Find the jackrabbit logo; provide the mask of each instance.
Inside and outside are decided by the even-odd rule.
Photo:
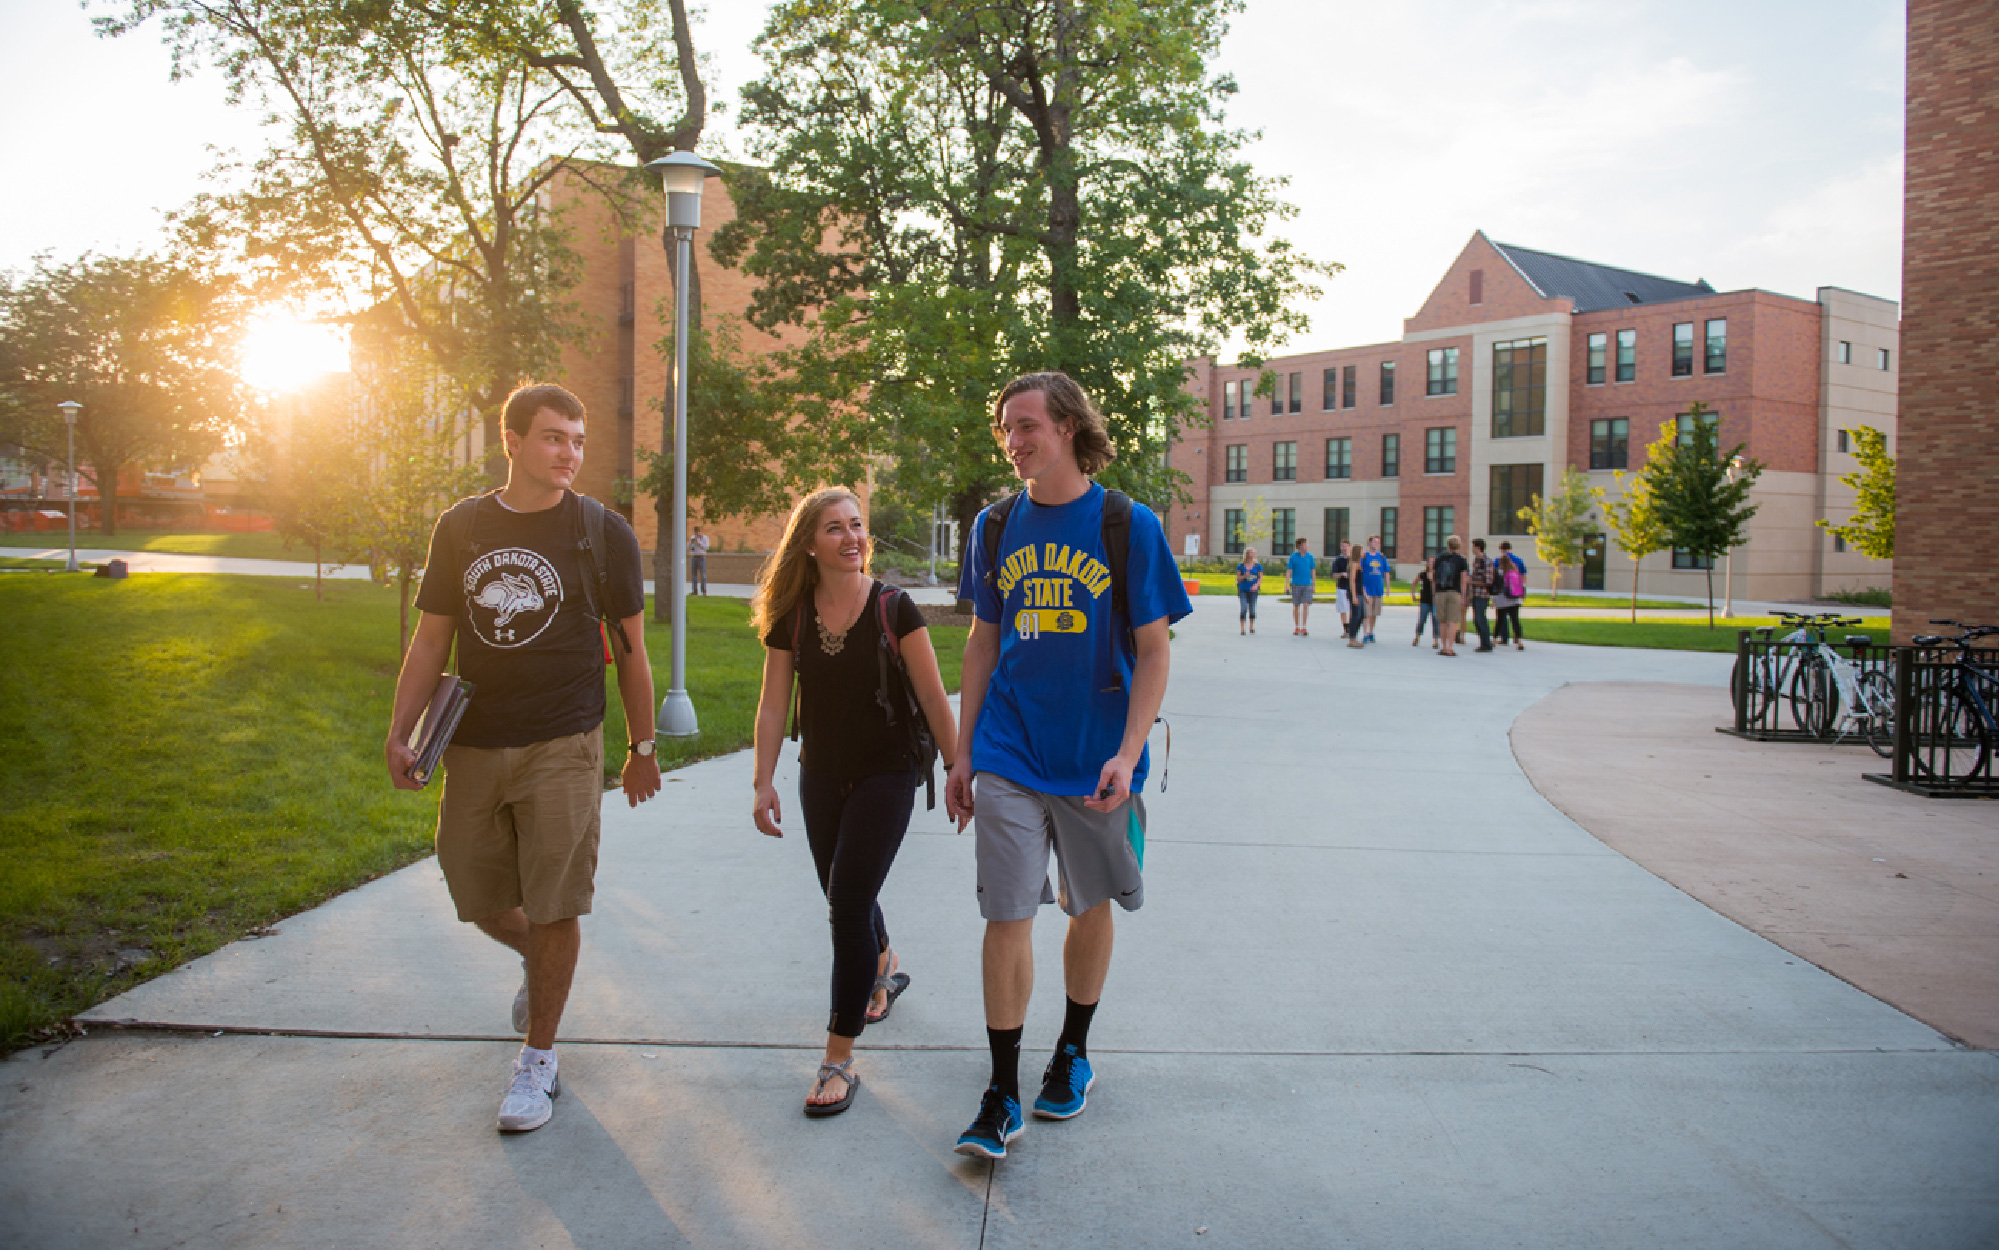
[[[561,579],[552,565],[537,552],[519,547],[498,550],[480,556],[468,566],[464,579],[470,622],[476,634],[489,645],[498,648],[519,648],[540,635],[554,619],[563,599]]]

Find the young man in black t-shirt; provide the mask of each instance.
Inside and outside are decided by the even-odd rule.
[[[397,685],[385,758],[394,785],[416,790],[410,737],[457,641],[459,673],[476,691],[446,753],[436,841],[439,860],[458,916],[522,955],[526,978],[514,1002],[514,1028],[527,1035],[497,1119],[501,1131],[527,1131],[547,1123],[559,1088],[554,1043],[580,949],[578,917],[591,911],[603,787],[604,639],[589,601],[624,639],[611,642],[631,747],[621,775],[625,796],[634,807],[660,790],[660,772],[653,754],[653,687],[643,639],[644,603],[637,536],[616,512],[603,516],[605,583],[596,583],[596,563],[584,548],[586,502],[569,489],[583,460],[585,411],[577,397],[557,385],[533,385],[518,389],[505,404],[502,435],[510,466],[506,487],[459,505],[437,525],[417,602],[421,616]]]

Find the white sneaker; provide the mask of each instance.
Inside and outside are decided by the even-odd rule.
[[[552,1115],[552,1099],[560,1094],[560,1084],[556,1065],[552,1060],[530,1063],[517,1057],[508,1091],[498,1114],[498,1129],[503,1132],[525,1132],[538,1128],[548,1122]]]
[[[529,990],[526,961],[522,960],[523,979],[512,1005],[511,1019],[514,1032],[525,1035],[529,1031],[530,1023]]]

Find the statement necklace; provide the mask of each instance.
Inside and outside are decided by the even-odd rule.
[[[844,647],[847,635],[860,620],[861,613],[857,613],[854,621],[850,623],[846,629],[836,632],[829,629],[824,618],[816,613],[816,624],[823,653],[829,656],[839,655]],[[866,593],[864,593],[862,608],[866,608]]]

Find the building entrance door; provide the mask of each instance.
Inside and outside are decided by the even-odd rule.
[[[1606,560],[1606,534],[1596,532],[1586,540],[1582,566],[1582,588],[1586,590],[1603,590],[1605,586]]]

